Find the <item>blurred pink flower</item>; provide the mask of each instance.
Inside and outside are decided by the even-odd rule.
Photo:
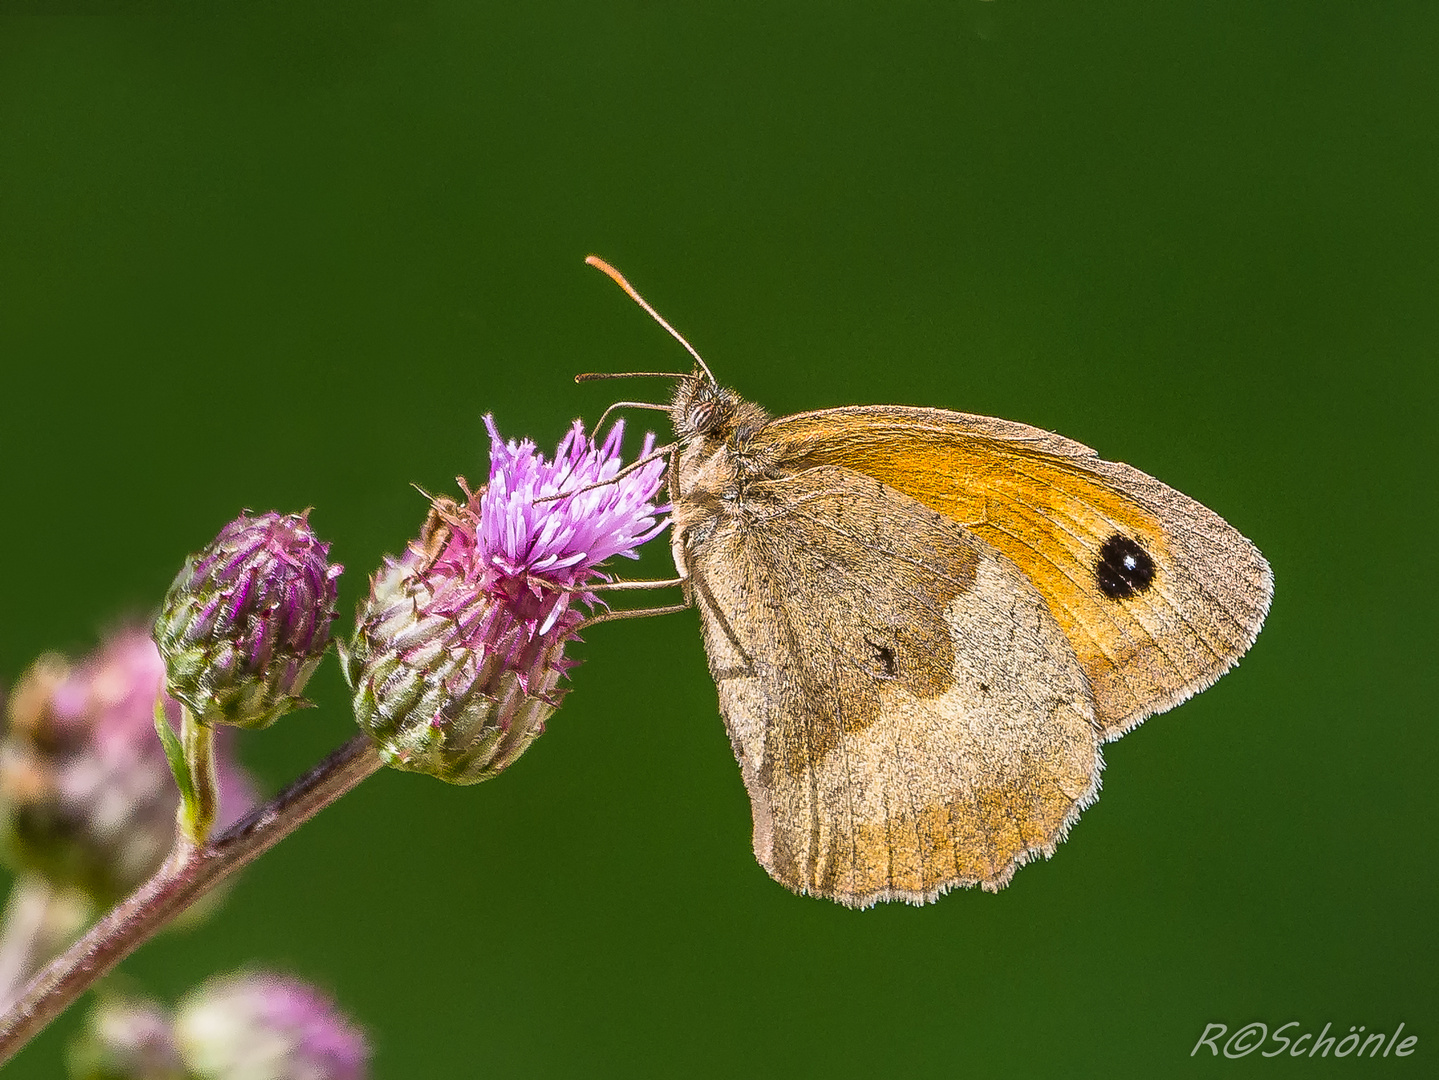
[[[0,745],[0,823],[7,857],[21,868],[37,871],[54,885],[78,887],[103,907],[127,893],[157,869],[172,845],[178,794],[154,726],[153,709],[164,683],[164,665],[147,629],[131,624],[116,631],[93,653],[77,662],[52,653],[39,658],[15,685],[6,707],[6,727]],[[221,738],[217,754],[222,827],[239,819],[255,802],[255,786],[234,758],[229,738]],[[179,704],[166,697],[166,711],[173,726],[180,722]]]
[[[364,1035],[325,994],[296,978],[265,972],[250,972],[211,980],[187,996],[178,1007],[174,1030],[181,1057],[194,1075],[224,1080],[361,1080],[368,1075],[369,1048]]]
[[[364,1035],[325,994],[302,981],[286,975],[258,971],[213,978],[187,994],[173,1010],[146,998],[112,994],[101,998],[69,1052],[70,1074],[76,1080],[365,1080],[371,1051]]]

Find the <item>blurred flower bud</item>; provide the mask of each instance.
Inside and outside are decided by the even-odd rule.
[[[540,733],[563,694],[557,683],[574,662],[564,658],[565,646],[598,598],[583,587],[607,578],[596,568],[613,555],[629,556],[668,524],[655,500],[666,465],[659,459],[614,482],[584,492],[586,486],[614,478],[621,468],[622,423],[617,423],[602,446],[595,445],[578,421],[560,443],[554,461],[546,461],[531,441],[505,443],[487,416],[491,445],[490,483],[479,494],[466,491],[466,503],[438,500],[422,535],[399,559],[387,559],[359,612],[355,634],[343,657],[358,724],[377,742],[388,765],[463,784],[486,780],[514,761]],[[578,492],[552,502],[535,500],[565,492]],[[653,436],[646,436],[641,455],[652,452]]]
[[[348,1020],[324,994],[296,979],[269,973],[244,973],[209,981],[181,1001],[176,1014],[175,1037],[189,1074],[199,1080],[361,1080],[368,1075],[369,1048],[363,1033]]]
[[[71,1080],[192,1080],[176,1048],[172,1020],[168,1011],[158,1004],[143,998],[103,998],[87,1018],[84,1029],[67,1054]]]
[[[146,630],[134,625],[116,632],[95,653],[76,664],[54,653],[42,657],[19,679],[7,703],[5,730],[0,745],[0,831],[7,859],[18,869],[32,869],[55,886],[80,888],[102,907],[123,896],[157,869],[172,845],[179,797],[154,725],[154,703],[163,690],[164,665]],[[222,803],[222,825],[238,819],[254,801],[254,788],[223,740],[216,752]],[[179,704],[166,699],[171,724],[179,722]]]
[[[282,715],[306,704],[299,696],[328,648],[341,566],[327,563],[329,545],[318,540],[308,524],[307,513],[295,515],[267,514],[240,517],[225,527],[209,546],[188,558],[167,594],[154,634],[167,668],[167,689],[204,724],[226,723],[254,729],[267,727]]]

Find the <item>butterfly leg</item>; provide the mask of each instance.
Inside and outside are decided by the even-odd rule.
[[[688,590],[688,576],[682,576],[672,579],[659,579],[594,583],[587,586],[568,586],[561,591],[573,593],[634,590],[649,590],[676,587],[686,587],[685,600],[679,604],[658,607],[605,612],[587,619],[576,627],[576,632],[600,623],[630,618],[638,618],[675,613],[689,609],[693,605]]]
[[[671,614],[688,610],[691,606],[689,602],[659,607],[608,612],[588,618],[575,627],[575,632],[578,633],[600,623],[633,618],[640,618]]]
[[[753,662],[740,640],[724,610],[716,601],[712,592],[702,576],[695,575],[687,579],[687,597],[692,605],[694,594],[698,594],[699,598],[712,614],[716,623],[737,653],[742,658],[743,666],[731,674],[737,675],[753,675]]]
[[[682,587],[688,580],[684,577],[663,580],[655,579],[603,582],[586,585],[577,585],[561,587],[558,591],[570,593],[589,593]]]
[[[640,458],[621,469],[613,476],[575,489],[535,498],[532,502],[536,505],[573,497],[599,488],[611,485],[641,468],[664,457],[677,447],[678,443],[672,443],[661,447]]]

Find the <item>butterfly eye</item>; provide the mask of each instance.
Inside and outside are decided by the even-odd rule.
[[[696,402],[691,408],[689,414],[689,421],[695,432],[699,434],[707,434],[719,427],[722,422],[723,411],[719,401],[712,399]]]

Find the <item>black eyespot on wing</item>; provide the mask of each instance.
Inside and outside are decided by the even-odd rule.
[[[1107,539],[1102,546],[1096,568],[1096,576],[1101,591],[1110,599],[1128,599],[1149,588],[1155,577],[1155,564],[1149,554],[1135,541],[1117,532]]]

